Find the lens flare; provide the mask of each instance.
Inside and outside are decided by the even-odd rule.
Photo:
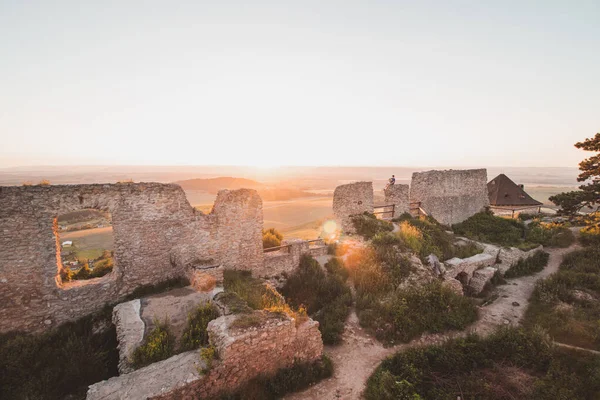
[[[336,222],[332,220],[329,220],[325,222],[323,226],[323,231],[328,235],[335,234],[335,233],[337,230],[337,226]]]

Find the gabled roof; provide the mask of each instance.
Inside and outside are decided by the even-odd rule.
[[[490,181],[487,185],[490,204],[492,206],[540,206],[542,203],[534,199],[523,190],[520,186],[516,184],[504,174],[500,174],[495,178]]]

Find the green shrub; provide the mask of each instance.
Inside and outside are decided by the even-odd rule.
[[[323,356],[322,359],[312,363],[296,363],[292,367],[278,370],[274,376],[261,376],[254,378],[235,393],[222,396],[221,400],[252,400],[256,399],[267,400],[281,399],[284,395],[302,390],[314,384],[323,379],[331,377],[333,373],[333,365],[331,361],[327,356]]]
[[[76,321],[66,323],[51,331],[38,335],[15,332],[0,335],[0,399],[64,399],[69,397],[84,398],[87,391],[87,386],[102,380],[118,375],[118,352],[115,326],[111,324],[112,308],[108,307],[100,313],[82,318]],[[108,327],[102,330],[102,326]]]
[[[86,260],[83,265],[77,272],[72,275],[72,279],[77,280],[83,280],[90,279],[92,276],[92,272],[89,266],[89,264]]]
[[[468,242],[467,244],[463,245],[459,245],[455,246],[455,249],[452,256],[463,259],[468,258],[483,252],[483,248],[480,248],[477,244],[472,242]]]
[[[591,227],[582,228],[580,231],[580,235],[579,240],[583,246],[591,246],[600,247],[600,226],[589,226]]]
[[[248,314],[242,314],[236,317],[236,319],[232,322],[230,326],[237,329],[245,329],[251,327],[256,327],[260,325],[263,321],[263,319],[260,314],[254,313],[250,313]]]
[[[255,310],[261,310],[273,307],[283,307],[285,303],[284,299],[275,291],[270,287],[267,286],[259,279],[252,277],[251,271],[243,270],[225,270],[223,275],[224,279],[224,287],[225,291],[234,293],[247,303],[249,307]]]
[[[172,333],[167,323],[156,320],[154,323],[154,328],[148,334],[141,345],[134,350],[131,359],[131,363],[134,368],[138,369],[151,364],[168,358],[175,354],[175,343],[176,339]]]
[[[425,332],[434,333],[457,329],[463,329],[477,319],[477,310],[469,298],[458,295],[448,288],[442,286],[440,282],[436,281],[427,285],[398,290],[381,296],[374,293],[362,292],[357,293],[357,312],[361,325],[371,330],[380,341],[393,342],[397,340],[407,342]]]
[[[541,244],[545,246],[565,248],[568,247],[574,243],[576,239],[570,229],[562,225],[553,223],[548,223],[532,222],[527,228],[526,238],[528,242]]]
[[[393,230],[393,226],[390,222],[382,220],[377,219],[375,215],[367,212],[359,215],[355,215],[350,217],[357,234],[362,236],[368,240],[372,239],[376,234],[384,232],[390,232]]]
[[[202,373],[206,373],[211,370],[213,365],[213,361],[218,357],[217,350],[213,345],[205,347],[200,349],[200,358],[206,366],[202,368]]]
[[[334,268],[331,263],[329,267],[339,273],[324,273],[318,262],[308,255],[304,255],[301,259],[299,267],[288,279],[281,291],[291,306],[297,309],[304,307],[309,315],[317,319],[320,323],[319,328],[322,334],[324,343],[329,344],[334,344],[339,342],[352,300],[350,288],[346,286],[338,268],[345,270],[337,261]]]
[[[187,325],[182,335],[180,351],[186,351],[195,349],[208,344],[208,337],[207,326],[210,321],[219,317],[219,312],[215,305],[210,302],[200,305],[188,315]]]
[[[94,265],[94,269],[91,273],[91,278],[98,278],[108,274],[108,273],[113,272],[112,271],[114,267],[114,262],[112,257],[108,258],[106,258],[96,262]]]
[[[466,398],[496,400],[511,398],[528,400],[541,399],[596,399],[600,393],[600,357],[561,349],[555,349],[547,335],[539,331],[529,332],[519,329],[505,329],[499,330],[485,339],[472,334],[464,338],[451,340],[441,345],[412,348],[398,353],[382,362],[367,382],[364,397],[369,400],[406,399],[449,399]]]
[[[524,225],[520,222],[515,220],[502,218],[487,212],[482,212],[472,216],[466,220],[458,224],[453,225],[453,229],[456,234],[462,235],[474,240],[497,244],[503,246],[516,246],[520,244],[524,235],[525,229]]]
[[[405,212],[399,216],[392,219],[392,222],[401,222],[409,220],[412,220],[413,218],[411,214],[407,212]]]
[[[263,231],[263,248],[265,249],[280,246],[283,239],[283,235],[274,228],[270,228]]]
[[[527,258],[521,258],[506,271],[504,275],[505,278],[512,278],[529,275],[541,271],[545,268],[548,263],[549,257],[549,253],[540,250],[535,252],[534,254]]]
[[[342,260],[337,257],[333,257],[325,264],[325,268],[327,272],[331,274],[339,277],[342,281],[346,281],[349,276],[349,272],[345,267]]]

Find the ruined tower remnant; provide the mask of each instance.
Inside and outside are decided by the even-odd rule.
[[[262,234],[263,219],[261,198],[255,190],[219,191],[212,213],[205,215],[191,207],[181,187],[173,184],[146,183],[114,184],[0,187],[0,305],[0,332],[15,330],[40,331],[100,310],[105,304],[116,303],[139,286],[153,284],[173,278],[190,276],[190,271],[199,268],[225,268],[250,269],[261,268],[263,263]],[[112,214],[115,265],[112,272],[102,277],[85,281],[63,282],[60,275],[62,265],[54,227],[57,216],[65,213],[90,208],[108,211]]]
[[[401,184],[395,184],[390,186],[384,191],[385,197],[385,205],[395,205],[394,212],[394,217],[398,216],[410,210],[409,199],[409,185]]]
[[[453,170],[417,172],[413,173],[410,191],[410,203],[418,203],[422,209],[441,223],[447,225],[458,223],[483,210],[489,205],[487,186],[487,169],[473,169],[471,170]]]
[[[342,231],[350,233],[354,233],[354,228],[350,218],[351,215],[360,214],[367,212],[373,213],[373,187],[372,182],[356,182],[335,187],[333,202],[333,211],[336,220],[341,227]]]

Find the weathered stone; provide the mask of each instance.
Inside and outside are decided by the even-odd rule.
[[[498,268],[503,275],[511,266],[519,261],[519,259],[525,259],[530,257],[538,251],[543,249],[543,246],[540,246],[531,250],[527,251],[523,251],[519,249],[514,247],[506,248],[501,248],[498,253],[498,257],[500,262],[498,265]]]
[[[333,202],[333,210],[336,222],[343,232],[352,233],[356,232],[349,216],[368,212],[373,213],[373,187],[372,182],[356,182],[335,187]]]
[[[480,253],[468,258],[462,259],[456,257],[449,260],[445,261],[446,269],[447,267],[446,274],[455,278],[461,273],[465,274],[469,277],[471,277],[475,271],[481,268],[495,265],[496,257],[487,253]]]
[[[50,319],[57,325],[100,310],[104,305],[118,301],[140,286],[188,275],[189,269],[210,261],[225,268],[258,269],[263,267],[262,230],[262,202],[255,190],[219,191],[212,213],[205,215],[192,208],[180,187],[172,184],[144,183],[121,184],[0,187],[0,276],[7,281],[0,292],[0,332],[19,330],[31,332],[50,328],[43,321]],[[86,281],[62,282],[59,273],[61,269],[56,220],[57,215],[88,208],[111,211],[115,246],[114,253],[115,266],[113,272],[103,277]]]
[[[418,172],[413,172],[410,191],[410,203],[418,203],[430,215],[442,224],[449,225],[461,222],[479,212],[489,205],[487,186],[487,171],[483,169],[476,169],[472,170],[454,170]]]
[[[474,272],[472,277],[469,282],[469,288],[472,293],[476,295],[481,293],[485,287],[487,283],[491,280],[495,273],[496,269],[492,267],[485,267]]]
[[[118,366],[120,374],[124,374],[132,371],[133,369],[129,363],[129,359],[133,352],[142,342],[145,331],[145,324],[141,318],[140,312],[141,310],[141,303],[140,299],[134,300],[122,303],[114,307],[112,319],[116,329],[119,353],[119,362]]]
[[[410,211],[409,196],[409,185],[401,184],[395,184],[390,186],[384,191],[385,197],[385,204],[388,205],[394,204],[394,217],[398,217],[402,214]]]

